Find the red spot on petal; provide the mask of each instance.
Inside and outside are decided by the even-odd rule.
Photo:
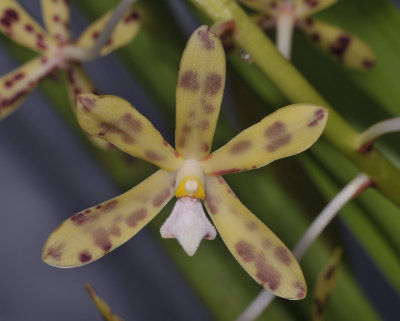
[[[84,111],[88,112],[95,107],[96,103],[96,99],[94,98],[83,95],[82,95],[78,97],[78,102],[81,104]]]
[[[46,254],[42,257],[45,259],[50,256],[52,258],[57,261],[59,261],[60,260],[62,255],[62,251],[65,245],[63,244],[61,244],[56,247],[50,247],[48,248]]]
[[[136,11],[132,11],[131,13],[127,15],[124,19],[124,22],[127,23],[138,20],[140,17],[139,13]]]
[[[180,79],[180,86],[186,89],[191,91],[195,91],[199,89],[199,85],[198,74],[195,72],[191,71],[187,71],[183,73]]]
[[[197,35],[200,40],[202,43],[205,49],[209,50],[214,49],[214,42],[212,38],[213,36],[207,27],[207,30],[203,30],[203,29],[197,31]]]
[[[279,271],[265,261],[265,259],[263,255],[259,255],[256,259],[255,266],[257,270],[256,275],[256,276],[263,284],[266,283],[271,290],[275,290],[279,287],[280,281],[280,275]]]
[[[274,250],[274,254],[277,259],[286,265],[288,265],[291,263],[292,259],[287,249],[281,246],[279,246]]]
[[[218,171],[213,173],[213,175],[219,176],[232,173],[237,172],[242,170],[238,168],[234,168],[232,169],[227,169]]]
[[[257,229],[258,227],[258,226],[255,222],[251,221],[246,224],[247,229],[250,229],[248,230],[253,231]]]
[[[129,129],[135,132],[141,132],[142,128],[142,124],[141,124],[140,120],[134,118],[130,113],[127,113],[123,115],[122,120],[123,121],[125,125],[127,125]]]
[[[145,156],[150,160],[154,162],[157,162],[163,159],[164,159],[164,157],[158,154],[156,151],[149,150],[145,152]]]
[[[162,193],[158,194],[154,199],[152,204],[153,204],[154,207],[158,207],[162,205],[168,198],[170,196],[170,192],[168,188],[165,188]]]
[[[229,152],[232,154],[240,154],[246,151],[250,148],[252,144],[251,141],[247,140],[243,140],[245,141],[240,141],[234,144],[230,150]]]
[[[240,240],[235,246],[236,251],[238,254],[238,255],[242,257],[245,262],[249,262],[254,260],[255,258],[255,251],[254,246],[243,240]]]
[[[219,74],[215,73],[213,73],[209,75],[205,78],[204,91],[204,93],[208,95],[213,96],[217,94],[221,88],[222,82],[222,78]]]
[[[81,252],[78,257],[79,257],[80,262],[85,263],[86,263],[92,260],[92,256],[90,252],[88,250],[84,250],[86,251]]]
[[[308,127],[312,127],[316,126],[319,122],[325,118],[325,114],[326,114],[324,110],[322,109],[318,109],[314,114],[314,118],[308,125]]]
[[[111,241],[110,243],[108,232],[103,228],[99,228],[95,230],[92,235],[94,240],[95,245],[99,247],[105,251],[106,252],[110,250],[112,246]]]
[[[108,202],[104,204],[102,211],[104,212],[108,212],[116,208],[119,201],[115,199],[114,200],[108,201]]]
[[[126,224],[131,227],[135,227],[138,223],[140,221],[144,219],[147,215],[147,210],[144,208],[142,208],[138,210],[129,215],[126,220]]]

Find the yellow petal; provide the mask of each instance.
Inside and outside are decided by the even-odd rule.
[[[45,24],[50,35],[54,38],[57,43],[62,44],[67,42],[71,40],[70,25],[70,8],[69,1],[59,0],[41,0],[42,12]]]
[[[221,237],[230,251],[239,263],[254,280],[269,290],[275,295],[286,298],[295,300],[304,298],[306,294],[306,286],[303,274],[295,258],[287,248],[271,230],[267,227],[238,200],[224,180],[220,177],[206,176],[205,182],[206,192],[205,205],[211,218]]]
[[[43,261],[50,265],[58,267],[72,267],[84,265],[98,259],[127,241],[143,228],[147,223],[151,221],[174,195],[175,174],[160,170],[139,184],[123,194],[101,204],[77,213],[65,221],[53,231],[44,245],[42,257]]]
[[[138,12],[130,8],[125,14],[115,28],[108,42],[101,51],[101,55],[105,55],[129,43],[134,38],[138,31],[140,26],[140,20]],[[81,35],[77,41],[77,45],[88,49],[92,47],[98,37],[108,21],[110,17],[112,12],[109,12],[103,16],[90,25]]]
[[[67,87],[69,96],[74,109],[76,109],[77,95],[84,93],[95,93],[96,91],[93,85],[89,79],[81,64],[70,62],[66,70],[67,72]]]
[[[273,14],[276,10],[279,5],[285,1],[281,0],[239,0],[239,2],[253,9],[260,11],[264,13]]]
[[[0,119],[4,118],[16,109],[33,89],[35,88],[39,81],[45,77],[50,73],[57,68],[58,60],[55,58],[38,57],[26,63],[17,69],[0,78]]]
[[[302,17],[307,17],[324,9],[331,6],[339,0],[295,0],[296,10],[296,15],[299,17],[304,18]]]
[[[221,175],[234,172],[253,169],[266,165],[272,161],[299,153],[307,149],[318,139],[326,125],[328,111],[324,108],[312,105],[302,104],[295,104],[280,109],[269,115],[258,123],[248,128],[240,133],[225,145],[216,151],[207,158],[201,162],[206,174]]]
[[[337,271],[339,264],[342,252],[342,248],[336,248],[328,265],[327,265],[319,276],[317,280],[314,292],[314,300],[312,316],[312,321],[318,321],[322,320],[322,316],[326,306],[328,300],[334,289],[336,285],[337,277]]]
[[[54,46],[54,42],[48,36],[44,30],[37,24],[17,2],[12,0],[0,0],[0,31],[5,34],[16,42],[35,51],[40,52],[47,50],[50,46]]]
[[[326,23],[316,19],[306,19],[300,21],[298,25],[301,30],[317,45],[325,52],[338,61],[349,67],[359,69],[370,69],[375,65],[376,59],[373,50],[364,42],[358,38],[336,26]]]
[[[191,36],[183,53],[180,65],[176,93],[176,120],[175,145],[178,152],[185,158],[201,159],[209,154],[219,113],[225,81],[225,54],[221,43],[216,35],[210,31],[207,26],[201,26]]]
[[[112,95],[99,96],[91,94],[83,94],[78,96],[77,111],[78,120],[82,128],[91,135],[98,136],[111,143],[130,155],[143,159],[164,169],[170,171],[174,171],[178,169],[183,162],[182,157],[178,154],[174,150],[154,127],[150,121],[142,115],[129,103],[123,99]]]
[[[94,303],[101,314],[105,321],[124,321],[120,317],[113,313],[112,311],[105,301],[100,298],[95,290],[92,285],[91,285],[87,283],[85,287]]]
[[[71,105],[76,112],[77,95],[83,93],[96,93],[96,90],[81,65],[77,63],[71,62],[67,68],[67,84],[68,94],[70,99]],[[114,149],[114,145],[96,136],[88,135],[88,136],[92,143],[101,149],[106,150],[110,150]]]

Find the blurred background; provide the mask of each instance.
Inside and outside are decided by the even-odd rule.
[[[84,290],[84,283],[90,282],[118,315],[128,320],[232,320],[261,289],[240,268],[219,239],[212,242],[204,241],[194,258],[187,258],[175,240],[162,240],[157,230],[171,210],[172,203],[160,214],[158,219],[127,243],[98,261],[77,269],[56,269],[41,262],[42,247],[49,233],[59,224],[74,213],[113,197],[133,186],[155,169],[151,166],[123,155],[117,151],[109,153],[97,151],[84,137],[74,121],[65,92],[64,80],[62,76],[46,82],[25,100],[20,108],[0,124],[0,204],[2,219],[0,230],[0,320],[100,320],[100,316]],[[180,55],[188,36],[199,24],[199,15],[184,1],[168,0],[143,4],[144,32],[128,48],[84,65],[85,69],[100,93],[117,95],[129,101],[159,129],[169,142],[173,142],[175,85]],[[237,174],[229,181],[243,202],[258,215],[263,208],[271,221],[267,224],[291,247],[302,233],[303,227],[294,232],[278,225],[295,222],[290,213],[307,212],[308,216],[300,225],[305,227],[322,208],[330,195],[315,184],[297,159],[282,161],[256,173]],[[357,303],[354,310],[337,311],[343,298],[332,296],[332,305],[328,308],[326,320],[362,320],[363,314],[356,309],[366,304],[373,312],[370,320],[398,320],[399,288],[389,277],[396,274],[397,265],[391,265],[392,270],[383,272],[377,261],[355,231],[354,224],[341,218],[328,229],[326,237],[314,252],[315,263],[320,268],[330,249],[339,244],[344,245],[344,282],[357,289],[352,292],[359,294],[364,303]],[[294,48],[304,48],[294,52],[294,62],[319,90],[341,107],[340,111],[352,120],[354,126],[362,127],[394,114],[378,105],[384,105],[383,93],[369,92],[369,87],[362,82],[360,74],[353,74],[324,57],[295,34]],[[267,113],[261,100],[254,101],[254,111],[242,107],[256,93],[240,83],[239,71],[231,66],[239,63],[247,65],[239,59],[240,53],[236,51],[228,67],[228,78],[219,130],[215,145],[221,145],[236,133]],[[72,1],[71,24],[73,33],[76,37],[94,19],[115,5],[118,1],[86,1]],[[276,300],[267,315],[269,320],[309,320],[311,301],[306,305]],[[20,65],[31,53],[0,36],[0,74],[5,74]],[[350,169],[346,178],[341,177],[320,157],[309,153],[305,162],[322,167],[337,190],[355,170]],[[42,22],[40,0],[18,0],[37,21]],[[392,148],[398,144],[399,135],[385,141],[381,148],[392,153],[393,160],[398,158]],[[346,110],[357,99],[361,105],[369,99],[362,119],[358,117],[361,106]],[[325,16],[332,20],[348,7],[357,8],[362,2],[353,0],[353,4]],[[399,260],[399,245],[387,237],[391,253]],[[149,49],[148,64],[153,65],[153,70],[147,71],[141,61]],[[348,211],[369,211],[364,202]],[[152,95],[152,80],[160,84],[158,94]],[[306,259],[306,277],[313,260],[311,256]],[[147,43],[149,39],[161,40],[158,47]],[[388,38],[382,38],[382,47],[390,46]],[[172,34],[175,38],[171,50],[168,40]],[[398,74],[394,74],[395,86],[399,89]],[[360,8],[360,16],[372,13]],[[390,12],[400,21],[391,4]],[[381,26],[377,32],[390,32]],[[393,216],[400,213],[391,206]],[[318,255],[320,248],[324,247],[324,254]],[[265,177],[262,183],[256,175]],[[392,70],[400,70],[399,63]],[[399,104],[392,109],[400,110]]]

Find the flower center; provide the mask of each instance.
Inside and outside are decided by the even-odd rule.
[[[203,186],[204,179],[204,175],[199,162],[196,160],[185,160],[185,161],[177,173],[176,184],[176,191],[175,195],[180,198],[185,197],[190,197],[198,199],[205,199],[205,194]]]

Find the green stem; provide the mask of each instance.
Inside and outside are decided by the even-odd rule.
[[[234,37],[236,43],[250,54],[252,60],[269,78],[280,90],[285,97],[294,103],[311,103],[328,108],[330,112],[328,123],[324,133],[325,137],[351,160],[361,171],[366,173],[375,183],[377,188],[391,200],[400,206],[400,171],[376,150],[372,150],[365,154],[357,152],[357,139],[360,134],[348,124],[311,85],[276,49],[274,45],[251,20],[235,1],[229,0],[190,0],[215,21],[228,20],[234,19],[236,26]]]

